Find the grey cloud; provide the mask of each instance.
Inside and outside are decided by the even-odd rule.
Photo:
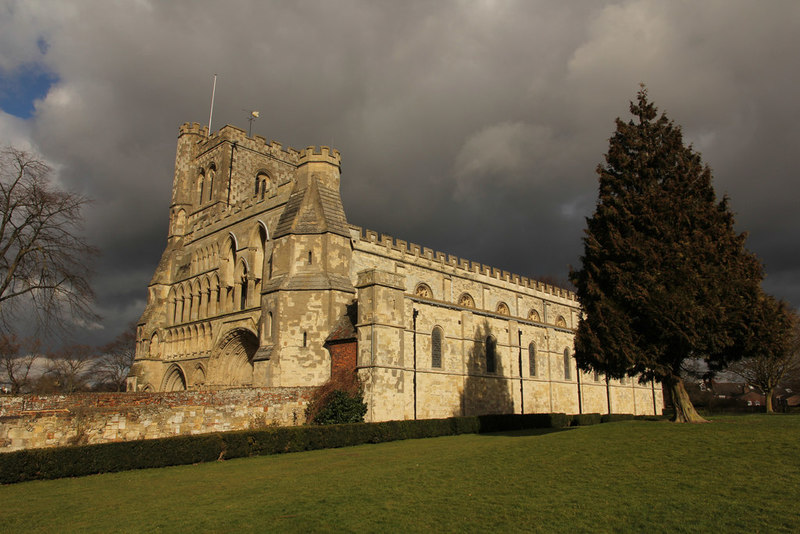
[[[0,69],[39,60],[60,79],[27,122],[0,114],[0,135],[14,143],[28,142],[58,166],[60,181],[97,199],[86,215],[86,232],[102,251],[95,283],[106,330],[86,334],[91,340],[107,340],[140,312],[147,284],[164,245],[178,124],[187,121],[208,122],[212,74],[219,74],[213,128],[229,123],[246,128],[247,109],[262,112],[252,132],[297,148],[330,143],[343,154],[342,198],[350,221],[421,244],[527,275],[551,274],[565,279],[568,265],[578,263],[584,218],[592,212],[596,194],[595,167],[602,159],[616,116],[624,117],[641,80],[647,83],[654,102],[680,125],[714,170],[718,192],[730,194],[740,228],[750,231],[749,245],[767,264],[768,289],[800,306],[800,288],[793,282],[800,260],[791,251],[800,238],[794,151],[800,140],[794,94],[800,74],[795,58],[800,7],[794,2],[772,2],[769,9],[751,2],[668,3],[643,1],[611,2],[147,2],[120,4],[99,1],[74,3],[7,2],[6,17],[0,17]],[[50,45],[44,54],[36,43],[42,38]]]

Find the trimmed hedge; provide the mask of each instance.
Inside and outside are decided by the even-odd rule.
[[[0,483],[6,484],[38,479],[50,479],[145,468],[152,468],[279,453],[343,447],[363,444],[471,433],[499,432],[537,428],[563,428],[595,424],[602,422],[632,419],[634,416],[601,416],[597,414],[565,415],[567,414],[511,414],[420,420],[413,420],[316,426],[277,427],[261,430],[252,430],[89,445],[23,450],[0,454]]]

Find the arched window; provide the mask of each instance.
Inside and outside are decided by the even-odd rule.
[[[197,184],[198,194],[198,205],[202,205],[204,198],[205,175],[201,172],[198,178]]]
[[[486,339],[486,373],[496,373],[496,339],[492,336],[488,336]]]
[[[597,369],[593,370],[593,378],[594,382],[599,382],[599,373]]]
[[[213,164],[209,169],[207,175],[207,180],[208,184],[207,191],[208,199],[209,203],[212,200],[213,196],[214,180],[216,169]]]
[[[260,199],[264,199],[266,195],[270,182],[270,177],[264,172],[262,171],[257,173],[255,179],[254,196]]]
[[[564,367],[564,380],[571,380],[570,354],[568,348],[564,348],[564,353],[563,361]]]
[[[431,345],[431,366],[434,368],[442,368],[442,352],[443,332],[441,327],[435,326],[432,332]]]
[[[303,335],[302,346],[305,347],[307,347],[307,332],[305,331],[304,330]]]
[[[528,315],[528,319],[531,321],[537,322],[541,322],[540,316],[537,310],[533,309],[531,309]]]
[[[510,314],[509,308],[507,304],[503,302],[500,302],[497,306],[496,312],[501,315],[509,316]]]
[[[459,298],[458,305],[467,308],[475,308],[475,303],[473,297],[468,293],[463,293]]]
[[[432,291],[430,287],[424,283],[419,283],[416,287],[415,291],[415,295],[419,297],[426,298],[432,298]]]
[[[271,311],[267,313],[266,320],[265,330],[267,334],[270,338],[273,336],[273,315]]]
[[[567,324],[565,318],[562,316],[558,316],[557,320],[556,318],[555,326],[563,328],[567,328]]]
[[[248,289],[247,267],[242,262],[242,271],[240,283],[241,284],[240,293],[240,309],[243,310],[247,307]]]
[[[530,376],[536,376],[536,346],[534,342],[531,342],[528,347],[529,351],[529,368]]]
[[[308,251],[308,265],[312,265],[313,256],[312,251]]]
[[[186,213],[184,209],[180,209],[177,213],[175,217],[175,234],[180,235],[184,235],[186,227],[186,217],[187,219]]]

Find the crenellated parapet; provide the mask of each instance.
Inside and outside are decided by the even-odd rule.
[[[183,124],[179,128],[179,137],[185,135],[193,134],[196,135],[200,135],[204,137],[208,137],[208,126],[198,124],[197,122],[189,123],[188,122]]]
[[[339,151],[326,146],[317,147],[313,146],[308,146],[300,155],[298,161],[298,166],[310,163],[327,163],[339,167],[341,166],[341,156]]]
[[[350,228],[358,234],[359,240],[385,247],[390,250],[396,251],[414,258],[424,259],[471,273],[481,275],[530,289],[577,302],[577,297],[575,293],[566,289],[555,286],[477,262],[461,258],[412,243],[351,224]]]

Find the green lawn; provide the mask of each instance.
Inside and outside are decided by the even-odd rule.
[[[615,532],[800,532],[800,416],[750,416],[715,417],[712,424],[686,425],[649,421],[611,423],[556,432],[522,432],[435,438],[110,474],[73,479],[31,482],[0,487],[0,530],[11,532],[108,531],[148,532],[313,531],[470,531]]]

